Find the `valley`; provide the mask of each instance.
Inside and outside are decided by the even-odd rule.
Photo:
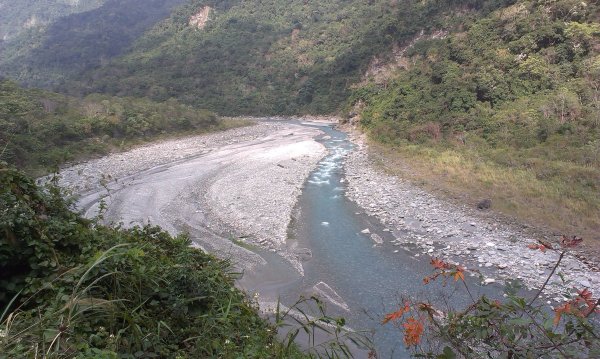
[[[253,118],[255,125],[213,134],[155,143],[63,169],[59,183],[79,195],[78,206],[88,218],[100,215],[104,223],[121,223],[127,227],[137,225],[159,225],[174,235],[188,233],[196,246],[229,260],[243,274],[237,285],[257,297],[262,310],[269,314],[280,299],[284,305],[291,305],[300,296],[318,295],[328,304],[328,312],[343,315],[365,311],[370,315],[353,316],[348,322],[352,327],[374,331],[374,340],[380,354],[407,353],[394,334],[394,329],[382,328],[370,316],[381,317],[400,296],[436,295],[443,287],[424,287],[420,281],[430,273],[429,264],[431,256],[462,265],[472,273],[467,279],[477,293],[500,298],[505,279],[519,278],[532,290],[540,288],[558,258],[558,253],[527,249],[542,234],[478,213],[473,209],[447,202],[399,178],[385,174],[368,160],[367,146],[360,138],[332,129],[336,122],[278,118]],[[600,278],[595,270],[571,255],[563,259],[564,279],[594,290],[600,290]],[[563,303],[562,287],[554,279],[543,292],[549,306]],[[468,298],[454,295],[450,301],[456,305],[468,304]]]
[[[600,272],[600,3],[592,0],[263,0],[0,0],[0,359],[28,357],[134,358],[409,358],[599,358]]]

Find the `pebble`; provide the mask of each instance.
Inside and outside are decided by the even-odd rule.
[[[544,253],[527,249],[527,244],[537,241],[523,232],[522,225],[494,221],[488,217],[483,218],[480,212],[473,208],[459,205],[442,200],[411,183],[386,174],[372,166],[365,146],[359,145],[358,150],[350,152],[346,159],[345,168],[347,182],[347,196],[360,207],[365,208],[365,213],[386,221],[386,226],[395,230],[402,231],[400,242],[417,246],[412,251],[430,253],[432,244],[440,244],[444,249],[438,250],[440,255],[449,260],[461,259],[464,263],[475,267],[479,264],[483,275],[501,280],[507,278],[516,278],[520,276],[526,287],[532,289],[539,288],[545,281],[549,272],[546,268],[553,265],[558,256],[550,251]],[[567,279],[576,283],[579,288],[589,285],[592,292],[600,292],[600,280],[593,280],[595,273],[591,273],[579,259],[569,255],[563,259],[563,273]],[[561,293],[563,289],[558,281],[550,281],[545,290],[545,294],[552,295]],[[536,267],[534,262],[550,264]],[[379,204],[375,209],[369,206],[373,203]],[[374,182],[378,183],[377,187],[371,186]]]

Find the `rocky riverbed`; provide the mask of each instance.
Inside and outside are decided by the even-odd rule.
[[[60,184],[81,195],[79,203],[89,217],[96,214],[101,200],[108,204],[104,219],[129,225],[150,223],[160,225],[173,233],[190,232],[199,246],[232,258],[243,270],[266,264],[263,258],[244,247],[255,245],[285,257],[302,274],[302,258],[307,255],[288,247],[286,241],[291,214],[305,180],[327,150],[314,139],[322,132],[315,128],[279,121],[258,121],[257,125],[211,134],[160,142],[76,165],[61,172]],[[399,178],[384,174],[370,162],[365,142],[355,136],[356,151],[350,152],[345,160],[346,195],[369,215],[377,217],[386,227],[387,236],[371,235],[374,245],[381,245],[383,240],[391,240],[393,245],[427,261],[432,257],[440,257],[460,264],[481,275],[484,283],[502,282],[509,278],[519,278],[530,288],[539,288],[551,271],[559,253],[527,249],[528,244],[535,244],[540,237],[516,224],[481,215],[477,209],[445,201]],[[559,270],[573,287],[586,287],[596,292],[600,289],[600,276],[574,256],[566,255]],[[556,274],[545,291],[550,300],[561,301],[559,279]]]
[[[159,225],[173,234],[185,232],[193,234],[192,239],[203,248],[232,259],[239,269],[247,270],[266,263],[262,257],[246,248],[253,245],[278,253],[287,259],[302,273],[302,267],[298,255],[286,247],[287,230],[293,208],[306,178],[326,152],[325,148],[313,139],[322,132],[317,128],[282,122],[261,122],[255,125],[212,134],[165,141],[82,163],[61,171],[59,184],[79,195],[78,205],[87,216],[96,216],[101,205],[106,207],[103,215],[106,222],[122,222],[125,226],[150,224]]]
[[[538,243],[538,237],[518,224],[505,223],[481,216],[476,209],[443,200],[399,178],[385,174],[373,166],[368,157],[368,149],[365,139],[354,135],[357,150],[349,154],[345,162],[347,196],[365,210],[367,214],[378,218],[393,236],[392,243],[400,249],[413,252],[415,257],[438,257],[465,266],[475,275],[481,275],[484,283],[502,282],[510,278],[522,280],[530,289],[540,288],[560,256],[556,251],[529,250],[528,245]],[[567,254],[544,292],[550,301],[562,302],[560,272],[569,283],[568,287],[589,288],[595,293],[600,292],[600,275],[573,255]]]

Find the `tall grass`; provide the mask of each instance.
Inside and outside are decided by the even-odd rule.
[[[558,160],[531,161],[521,154],[507,149],[502,154],[486,151],[476,147],[472,149],[424,145],[409,145],[390,147],[373,143],[372,155],[383,160],[377,161],[389,172],[407,177],[418,183],[422,183],[431,189],[445,192],[452,197],[456,197],[473,205],[483,198],[491,198],[494,209],[507,215],[519,218],[524,222],[552,229],[561,233],[582,236],[593,240],[587,244],[600,249],[600,195],[597,187],[600,183],[600,174],[598,169]],[[503,158],[504,164],[496,158]]]
[[[323,304],[315,298],[300,302],[288,311],[278,311],[273,324],[258,314],[258,305],[235,287],[230,263],[191,247],[189,238],[184,235],[173,237],[159,228],[150,226],[127,229],[102,226],[96,221],[89,221],[72,212],[56,187],[39,188],[26,175],[0,165],[0,265],[0,359],[17,358],[271,358],[344,357],[353,355],[345,341],[360,343],[361,335],[345,328],[343,320],[327,317]],[[296,325],[293,330],[306,332],[309,337],[319,331],[330,336],[325,343],[309,346],[304,353],[296,344],[294,335],[277,339],[277,330],[292,322]],[[303,304],[317,303],[317,315],[308,317],[310,307]],[[305,320],[291,313],[303,313]]]

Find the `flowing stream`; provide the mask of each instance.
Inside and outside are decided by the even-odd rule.
[[[80,196],[79,206],[87,216],[95,216],[102,199],[108,199],[109,211],[105,214],[117,222],[140,224],[149,221],[160,225],[174,233],[187,232],[211,251],[218,251],[215,246],[220,243],[225,250],[232,248],[231,259],[262,257],[266,265],[262,264],[244,274],[238,284],[250,293],[259,293],[261,303],[272,303],[281,300],[282,305],[291,306],[301,296],[319,295],[325,300],[328,315],[344,317],[348,326],[357,330],[368,330],[374,341],[379,358],[404,358],[409,356],[402,340],[402,332],[391,324],[380,324],[386,313],[396,311],[405,297],[428,300],[443,308],[447,305],[464,306],[471,301],[463,287],[451,281],[445,289],[437,282],[425,286],[422,279],[432,273],[429,256],[394,242],[395,237],[402,237],[402,233],[388,231],[378,220],[367,215],[345,196],[344,163],[346,155],[353,151],[353,146],[344,133],[326,125],[301,123],[306,126],[316,126],[325,133],[317,139],[328,149],[328,155],[322,159],[306,181],[295,209],[293,219],[288,229],[287,252],[301,255],[304,277],[286,260],[277,253],[263,249],[251,247],[252,252],[236,246],[211,225],[201,214],[195,190],[214,180],[232,155],[243,156],[246,143],[241,143],[205,158],[202,154],[152,168],[110,183],[111,195],[107,197],[101,188]],[[496,298],[501,291],[498,285],[480,286],[478,278],[466,278],[473,295],[483,293]],[[366,356],[366,352],[358,352],[357,357]]]
[[[354,148],[344,133],[327,126],[321,128],[325,133],[320,140],[330,152],[308,178],[297,206],[297,215],[290,227],[290,246],[310,249],[311,255],[303,264],[305,272],[304,277],[294,277],[292,270],[268,260],[278,269],[259,273],[250,274],[255,285],[246,285],[246,289],[259,291],[262,295],[279,297],[283,304],[292,304],[302,295],[320,294],[328,299],[327,314],[345,317],[348,325],[355,329],[371,331],[380,358],[409,358],[409,353],[405,348],[400,330],[390,324],[380,325],[385,314],[396,310],[404,297],[427,299],[440,305],[463,305],[471,301],[464,289],[451,282],[444,289],[438,282],[424,286],[423,278],[433,273],[427,255],[416,257],[414,253],[390,242],[395,238],[377,220],[366,215],[344,195],[343,165],[345,155]],[[478,279],[466,278],[473,295],[484,293],[493,297],[500,292],[497,286],[480,286]]]

